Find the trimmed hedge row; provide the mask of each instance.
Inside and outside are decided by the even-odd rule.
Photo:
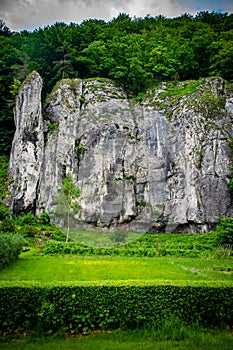
[[[23,242],[23,237],[9,234],[0,234],[0,269],[1,269],[15,261],[18,257],[23,247],[24,241]]]
[[[45,255],[50,255],[61,254],[63,255],[68,254],[66,255],[75,254],[81,256],[88,256],[92,255],[101,256],[133,256],[142,257],[146,256],[148,257],[167,256],[190,257],[197,257],[201,255],[213,255],[213,248],[204,245],[200,247],[192,246],[190,250],[190,245],[179,247],[174,248],[174,245],[169,246],[164,244],[159,250],[157,244],[152,247],[148,246],[148,244],[144,244],[140,242],[137,246],[133,244],[128,244],[117,247],[107,248],[87,246],[75,243],[54,242],[50,241],[45,244],[43,251]]]
[[[174,316],[187,323],[199,322],[202,326],[233,326],[233,289],[232,284],[194,283],[178,282],[180,283],[170,282],[171,283],[144,281],[119,281],[115,282],[97,283],[91,282],[71,284],[67,283],[57,283],[44,285],[29,283],[5,283],[0,286],[0,325],[3,330],[13,331],[18,329],[22,331],[49,334],[56,332],[67,333],[75,333],[82,332],[86,334],[94,330],[105,329],[131,329],[146,326],[152,326],[157,322]]]

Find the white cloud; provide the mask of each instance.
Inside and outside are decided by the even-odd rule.
[[[173,17],[178,16],[185,12],[193,14],[196,12],[196,8],[197,3],[205,5],[205,1],[162,0],[0,0],[0,17],[5,21],[7,26],[16,31],[25,29],[30,30],[60,21],[68,23],[71,22],[81,23],[84,19],[93,18],[103,19],[107,21],[112,19],[113,17],[117,17],[119,13],[126,13],[133,17],[143,17],[148,14],[155,16],[162,14],[166,17]],[[218,1],[220,8],[227,1]],[[210,11],[215,10],[210,8]]]
[[[138,12],[138,15],[143,17],[148,14],[151,14],[152,16],[163,15],[167,17],[172,17],[180,15],[184,11],[184,7],[183,7],[179,5],[179,1],[169,0],[161,0],[163,1],[151,0],[148,1],[144,0],[143,2],[139,0],[134,0],[134,3],[130,10],[133,14],[134,8],[136,8]]]
[[[87,18],[95,18],[110,19],[111,15],[109,3],[110,5],[113,1],[93,0],[17,0],[0,0],[0,16],[12,30],[18,30],[27,29],[31,30],[40,26],[43,26],[54,23],[57,21],[68,22],[78,22],[78,23]]]

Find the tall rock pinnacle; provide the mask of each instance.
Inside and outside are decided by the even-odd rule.
[[[27,78],[20,89],[16,102],[14,113],[14,116],[16,129],[12,146],[9,169],[9,177],[13,180],[10,185],[11,199],[11,205],[13,212],[27,211],[35,211],[38,186],[43,159],[44,145],[44,127],[41,110],[41,100],[42,80],[39,74],[33,71]]]

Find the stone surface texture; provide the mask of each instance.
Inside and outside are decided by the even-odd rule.
[[[12,145],[9,169],[10,184],[9,189],[12,195],[9,200],[13,212],[17,213],[26,209],[27,211],[34,210],[36,203],[39,180],[42,170],[42,166],[44,151],[44,124],[41,111],[41,101],[42,79],[37,73],[33,72],[25,81],[20,90],[16,101],[16,105],[14,111],[14,117],[16,129]]]
[[[40,96],[42,84],[40,76],[34,72],[21,87],[15,109],[16,131],[12,147],[9,174],[12,180],[9,190],[13,195],[8,199],[14,213],[31,210],[37,213],[44,210],[52,213],[55,198],[66,175],[70,173],[82,192],[79,202],[82,208],[82,219],[84,223],[104,227],[125,227],[137,231],[166,232],[198,232],[210,230],[215,226],[220,216],[233,214],[231,196],[226,186],[231,176],[232,154],[228,144],[232,134],[233,100],[231,92],[227,90],[225,81],[219,78],[211,78],[203,80],[192,93],[169,96],[167,83],[162,83],[158,89],[151,90],[139,103],[128,97],[124,91],[109,81],[97,80],[87,81],[65,79],[58,83],[50,95],[41,114],[41,100]]]

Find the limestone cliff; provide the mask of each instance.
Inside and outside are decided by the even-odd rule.
[[[164,83],[141,97],[138,102],[128,97],[124,91],[109,81],[99,80],[86,81],[65,79],[57,84],[47,101],[42,116],[40,95],[41,89],[41,78],[35,71],[22,86],[17,100],[15,112],[16,131],[11,154],[9,173],[13,180],[10,189],[12,196],[10,201],[14,212],[34,210],[38,213],[43,209],[49,212],[53,211],[53,199],[57,194],[65,175],[70,173],[83,192],[79,202],[82,206],[82,222],[100,226],[115,226],[124,225],[131,229],[139,231],[203,231],[213,228],[221,215],[232,215],[231,198],[226,186],[231,174],[229,168],[232,158],[231,150],[228,146],[229,139],[232,135],[233,98],[224,80],[217,78],[210,78],[198,82]]]
[[[9,170],[9,175],[12,180],[9,190],[12,194],[10,202],[13,212],[17,213],[25,209],[28,211],[35,209],[38,189],[39,178],[42,171],[42,164],[44,152],[44,124],[41,111],[41,97],[42,81],[41,77],[37,74],[32,73],[26,80],[20,90],[16,102],[16,106],[14,112],[14,117],[16,129],[12,145]]]

